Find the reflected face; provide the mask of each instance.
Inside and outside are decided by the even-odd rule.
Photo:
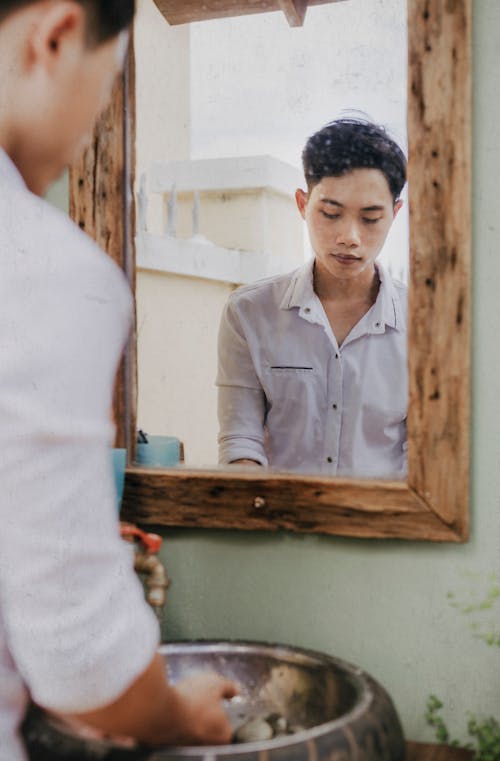
[[[345,175],[325,177],[307,193],[299,189],[296,194],[297,206],[308,227],[310,241],[316,257],[316,268],[338,279],[351,279],[374,270],[374,263],[383,246],[392,223],[402,204],[400,200],[394,204],[387,180],[379,169],[357,169]]]

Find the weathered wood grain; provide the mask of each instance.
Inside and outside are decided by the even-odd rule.
[[[285,15],[290,26],[295,27],[299,27],[303,25],[308,5],[308,0],[278,0],[279,7]]]
[[[408,103],[411,284],[409,295],[409,336],[410,400],[408,420],[409,450],[409,483],[445,522],[454,521],[465,539],[468,530],[470,407],[470,347],[471,215],[470,206],[471,172],[471,0],[410,0],[408,7],[409,41],[409,93]]]
[[[125,234],[126,252],[125,271],[133,294],[135,295],[136,283],[136,249],[135,245],[136,229],[136,210],[134,193],[136,160],[136,95],[135,56],[133,34],[130,39],[127,63],[125,70],[125,106],[123,115],[124,123],[124,146],[126,175],[124,181]],[[130,338],[124,359],[125,365],[123,396],[125,408],[126,445],[129,465],[135,460],[137,435],[138,370],[137,365],[137,317],[134,297],[134,312]]]
[[[437,541],[461,541],[454,526],[446,526],[404,482],[334,480],[276,474],[258,478],[248,473],[229,474],[225,471],[156,470],[133,467],[127,470],[121,519],[153,525],[254,530],[287,530],[297,532],[320,533],[362,537],[429,539]]]
[[[205,0],[201,2],[197,0],[153,0],[170,25],[176,25],[198,21],[283,10],[286,14],[288,20],[291,25],[301,25],[304,16],[299,24],[291,22],[296,22],[302,13],[301,7],[304,6],[304,14],[308,5],[318,5],[336,2],[341,2],[346,0]],[[295,12],[291,6],[296,6]]]
[[[95,128],[89,145],[81,157],[70,169],[69,177],[70,195],[70,216],[128,275],[131,286],[135,291],[135,264],[131,247],[134,236],[135,216],[130,189],[134,179],[135,109],[129,107],[131,97],[135,99],[134,62],[133,55],[129,55],[129,64],[124,73],[115,83],[109,105],[100,118]],[[115,384],[113,415],[116,426],[116,446],[130,448],[130,443],[135,437],[135,422],[134,407],[131,403],[136,385],[135,332],[127,353],[120,365]]]

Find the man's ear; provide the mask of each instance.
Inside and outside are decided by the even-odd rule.
[[[37,20],[33,26],[29,42],[29,57],[31,66],[36,63],[50,70],[60,59],[70,43],[78,43],[83,46],[86,33],[86,17],[84,9],[80,4],[71,0],[63,0],[59,2],[40,6],[40,12]]]
[[[398,200],[394,205],[393,210],[393,220],[395,219],[398,213],[402,207],[403,205],[403,200],[399,199]]]
[[[308,195],[305,191],[301,189],[297,189],[295,193],[295,198],[298,210],[303,218],[305,219],[305,212],[308,199]]]

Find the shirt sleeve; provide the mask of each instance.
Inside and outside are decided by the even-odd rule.
[[[224,309],[220,325],[218,341],[218,371],[216,383],[218,387],[219,449],[219,463],[227,464],[238,459],[252,459],[266,466],[268,462],[265,452],[265,416],[266,408],[265,395],[257,374],[247,340],[234,304],[230,300]]]
[[[10,322],[0,330],[3,364],[0,380],[0,481],[2,488],[0,543],[0,605],[9,651],[33,699],[44,708],[62,712],[81,712],[95,709],[114,701],[146,669],[158,644],[158,624],[145,602],[141,586],[134,572],[131,548],[120,539],[110,451],[114,432],[110,417],[114,375],[130,325],[130,297],[120,271],[94,247],[68,238],[74,249],[58,257],[47,251],[43,264],[31,268],[19,257],[19,270],[9,287],[1,287],[4,311]]]

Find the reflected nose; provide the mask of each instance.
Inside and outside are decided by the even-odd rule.
[[[357,248],[360,244],[360,238],[358,229],[356,223],[345,223],[340,230],[337,231],[336,243],[350,248]]]

